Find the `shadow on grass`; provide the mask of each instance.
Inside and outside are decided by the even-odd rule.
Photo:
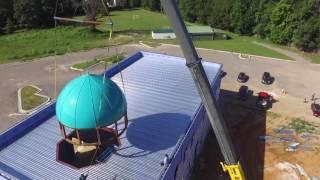
[[[258,137],[266,135],[266,111],[256,108],[255,104],[257,97],[253,95],[249,96],[247,101],[242,101],[238,100],[238,93],[226,90],[221,90],[221,96],[220,103],[222,108],[223,116],[226,122],[232,137],[234,146],[242,164],[243,169],[246,175],[246,179],[255,180],[262,180],[263,178],[265,148],[265,142],[261,141],[258,141]],[[215,136],[211,130],[208,136],[204,147],[196,163],[195,170],[192,179],[196,180],[207,179],[228,179],[228,175],[223,172],[219,162],[223,162],[223,158],[216,140]]]

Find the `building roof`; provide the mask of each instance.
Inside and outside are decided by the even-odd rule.
[[[213,31],[211,27],[209,26],[187,26],[187,29],[189,33],[194,34],[192,33],[197,34],[213,34]]]
[[[185,61],[181,58],[145,52],[139,52],[107,71],[107,75],[122,88],[122,83],[119,73],[122,69],[122,74],[124,78],[124,89],[127,100],[129,124],[127,131],[120,138],[122,145],[116,148],[116,152],[105,162],[93,166],[80,169],[74,169],[68,166],[63,165],[56,161],[56,143],[61,140],[61,137],[56,116],[48,116],[44,114],[54,108],[54,104],[40,111],[42,114],[34,114],[25,121],[1,135],[0,140],[0,173],[9,176],[13,176],[20,179],[78,179],[82,173],[86,173],[90,169],[88,179],[137,179],[141,180],[145,179],[149,180],[161,178],[165,171],[164,167],[159,164],[167,153],[171,158],[175,153],[195,117],[201,104],[201,100],[198,94],[190,73],[185,65]],[[204,67],[213,85],[217,84],[220,77],[221,65],[217,64],[204,62]],[[31,123],[31,121],[39,122],[37,125]],[[41,118],[45,119],[40,121]]]
[[[151,31],[154,33],[173,33],[175,32],[171,29],[156,29]]]
[[[84,74],[68,82],[60,93],[57,99],[56,108],[56,112],[58,120],[64,125],[71,128],[78,129],[93,129],[99,127],[107,126],[119,120],[126,114],[127,108],[126,100],[122,92],[116,83],[102,75]]]
[[[209,26],[187,26],[187,29],[189,33],[194,34],[213,34],[213,29]],[[156,29],[151,32],[155,33],[173,33],[175,32],[171,29]]]

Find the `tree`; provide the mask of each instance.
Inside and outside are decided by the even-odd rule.
[[[142,0],[141,3],[142,7],[143,7],[150,10],[155,11],[160,11],[161,7],[161,5],[160,0]]]
[[[39,0],[14,0],[14,17],[16,20],[18,24],[18,25],[28,27],[26,28],[31,28],[39,26],[41,18],[41,12],[40,14],[41,8],[41,1]]]
[[[7,18],[6,24],[5,28],[4,28],[7,34],[13,33],[14,31],[14,24],[12,18]]]
[[[274,42],[280,44],[288,44],[292,42],[292,38],[295,25],[294,22],[293,10],[292,5],[289,1],[285,0],[281,0],[280,2],[276,4],[272,11],[271,18],[270,39]]]
[[[217,28],[228,30],[231,30],[231,20],[230,13],[232,8],[232,4],[233,0],[209,0],[211,1],[209,5],[211,6],[210,14],[208,17],[208,24],[209,24],[214,27]]]
[[[128,2],[129,6],[130,7],[137,7],[141,6],[141,0],[129,0],[129,4]]]
[[[271,19],[270,19],[273,7],[274,7],[275,3],[276,2],[268,0],[264,0],[260,2],[259,5],[257,12],[255,14],[255,22],[256,26],[254,27],[253,32],[254,34],[258,35],[263,38],[268,37],[269,37],[270,33],[270,23]]]
[[[96,20],[97,15],[101,12],[102,12],[103,8],[104,5],[102,3],[104,2],[100,0],[82,0],[82,7],[86,15],[87,20],[95,22]],[[94,24],[91,25],[91,30],[96,30],[96,25]]]
[[[251,35],[253,31],[253,29],[255,25],[255,15],[257,8],[257,1],[253,0],[236,0],[233,5],[231,13],[231,24],[235,32],[236,32],[243,35]]]
[[[297,27],[293,36],[293,40],[295,45],[301,50],[306,51],[314,51],[320,48],[320,15],[319,11],[320,4],[320,0],[306,0],[302,2],[301,3],[301,7],[299,12],[297,13],[299,22],[301,22]]]
[[[50,27],[54,25],[53,17],[55,8],[55,1],[49,0],[14,0],[13,8],[14,10],[14,17],[18,25],[28,28]],[[64,6],[64,11],[69,11],[68,7]],[[66,3],[63,4],[66,5]]]
[[[198,23],[205,24],[209,24],[209,18],[212,11],[213,4],[213,0],[196,0],[196,4],[194,8],[194,10],[196,13],[196,20]]]
[[[0,3],[0,35],[3,31],[2,29],[5,27],[8,20],[9,19],[11,19],[12,21],[13,15],[13,2],[10,0],[1,0]]]
[[[181,13],[185,20],[191,22],[195,22],[197,20],[197,16],[194,8],[195,8],[197,1],[193,0],[180,0],[178,3],[179,7],[181,11]]]

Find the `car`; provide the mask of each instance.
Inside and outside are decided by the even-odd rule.
[[[320,104],[312,103],[311,105],[311,109],[313,113],[314,116],[316,117],[320,117]]]
[[[239,99],[244,101],[248,99],[249,91],[249,90],[248,86],[244,86],[244,85],[240,87],[238,93],[238,95]]]
[[[259,92],[258,95],[257,102],[256,100],[256,105],[258,108],[265,109],[270,109],[272,107],[273,99],[274,101],[273,96],[266,92]]]
[[[274,80],[274,76],[273,78],[269,72],[264,72],[262,76],[262,83],[268,85],[272,84]]]
[[[240,72],[237,79],[238,82],[243,83],[247,82],[249,78],[250,77],[243,72]]]
[[[220,75],[221,79],[225,77],[227,74],[227,72],[223,71],[222,70]]]

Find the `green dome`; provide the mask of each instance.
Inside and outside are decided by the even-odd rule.
[[[126,114],[127,108],[126,100],[121,90],[114,82],[107,78],[104,79],[103,76],[99,75],[86,74],[78,77],[70,81],[63,89],[57,99],[56,106],[56,115],[59,121],[64,125],[71,128],[78,129],[89,129],[99,127],[107,126],[119,120]]]

